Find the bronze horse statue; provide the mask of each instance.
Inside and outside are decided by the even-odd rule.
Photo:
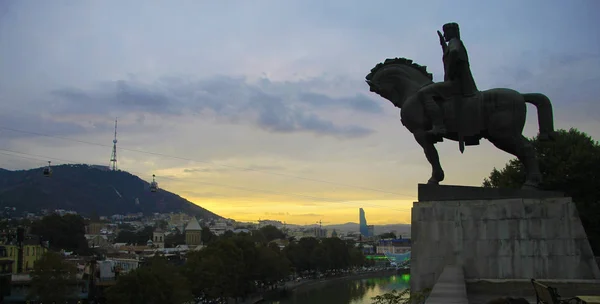
[[[427,159],[432,167],[432,174],[427,184],[438,184],[445,179],[435,144],[444,138],[460,142],[461,153],[464,148],[463,143],[467,145],[478,145],[480,139],[485,138],[498,148],[517,157],[524,166],[526,174],[526,179],[522,189],[537,189],[542,180],[536,153],[530,141],[522,135],[527,113],[526,103],[534,104],[537,109],[540,140],[551,140],[554,136],[553,112],[551,102],[545,95],[537,93],[520,93],[512,89],[498,88],[478,92],[475,96],[468,97],[460,96],[436,96],[435,101],[442,109],[445,123],[448,127],[448,132],[438,137],[430,135],[425,131],[432,129],[432,124],[425,112],[422,104],[417,95],[420,89],[433,83],[433,75],[424,67],[404,58],[395,58],[376,65],[366,77],[371,91],[390,101],[401,110],[401,122],[413,134],[415,139],[424,150]]]

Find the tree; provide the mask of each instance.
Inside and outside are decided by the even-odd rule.
[[[395,289],[390,292],[370,298],[373,300],[372,304],[412,304],[410,303],[419,304],[424,303],[431,290],[432,289],[428,288],[410,295],[410,289],[405,289],[399,292]]]
[[[154,227],[150,226],[145,226],[142,230],[137,232],[130,230],[121,230],[117,236],[116,241],[118,243],[124,243],[138,245],[146,245],[147,241],[153,238]]]
[[[284,256],[280,254],[277,247],[277,251],[270,247],[259,246],[258,249],[258,256],[257,265],[259,266],[258,271],[260,279],[264,284],[268,286],[272,286],[280,280],[284,279],[289,273],[289,267],[290,269],[289,261]]]
[[[47,251],[35,264],[31,276],[31,287],[28,299],[36,299],[44,303],[63,303],[75,294],[76,280],[76,270],[75,266],[64,261],[58,253]]]
[[[395,239],[398,237],[394,234],[396,233],[391,232],[387,232],[382,234],[379,236],[381,239],[387,239],[392,238],[390,239]]]
[[[217,237],[209,228],[205,226],[206,227],[202,227],[201,234],[201,242],[204,244],[208,244],[216,240],[217,238]]]
[[[163,230],[166,230],[167,229],[169,224],[168,223],[167,221],[163,220],[159,220],[158,222],[157,220],[156,227],[161,229]]]
[[[176,230],[176,232],[165,237],[165,247],[169,248],[172,247],[176,247],[174,246],[185,244],[185,235],[178,230]]]
[[[267,242],[270,242],[274,240],[281,239],[285,238],[285,233],[284,233],[273,225],[266,225],[268,226],[261,227],[258,231],[258,233],[262,234]]]
[[[117,283],[108,289],[107,294],[107,299],[109,304],[145,304],[149,303],[153,304],[166,303],[180,304],[185,303],[193,298],[189,288],[189,284],[185,277],[181,274],[180,269],[173,265],[170,265],[164,258],[156,256],[150,259],[148,266],[139,268],[124,275],[119,277]]]
[[[91,212],[90,217],[90,221],[93,222],[98,222],[100,221],[100,217],[97,211],[95,210]]]
[[[596,255],[600,255],[600,145],[585,133],[574,129],[557,131],[555,141],[549,142],[539,141],[536,137],[531,140],[536,151],[544,180],[541,185],[541,189],[548,190],[561,191],[573,198],[592,248]],[[513,159],[501,170],[493,169],[489,177],[483,181],[483,187],[506,188],[519,188],[525,180],[524,168],[519,161]]]
[[[85,254],[89,253],[89,249],[87,241],[85,237],[85,221],[81,216],[69,214],[62,216],[55,214],[44,217],[38,221],[32,223],[31,228],[32,234],[40,236],[44,240],[49,241],[50,247],[56,250],[61,250],[74,251],[79,254]]]
[[[246,294],[245,284],[248,284],[248,280],[244,280],[246,266],[244,262],[244,255],[242,250],[238,248],[232,239],[224,239],[213,242],[209,246],[198,252],[188,252],[186,265],[184,274],[191,283],[192,291],[196,297],[204,297],[215,300],[224,300],[228,298],[235,298]]]

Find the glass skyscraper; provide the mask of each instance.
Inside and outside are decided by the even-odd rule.
[[[361,208],[359,208],[359,230],[361,235],[365,237],[369,237],[370,236],[366,218],[364,210]]]

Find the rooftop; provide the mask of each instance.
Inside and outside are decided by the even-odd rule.
[[[185,229],[187,231],[201,231],[202,229],[200,225],[197,220],[193,217],[192,218],[187,225]]]

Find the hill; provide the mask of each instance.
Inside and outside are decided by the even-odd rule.
[[[60,165],[53,167],[53,173],[51,177],[44,177],[41,168],[26,170],[11,171],[0,168],[0,207],[16,207],[19,212],[25,211],[36,212],[42,209],[54,210],[59,209],[72,210],[85,215],[89,215],[95,212],[100,215],[124,214],[142,212],[146,214],[156,213],[183,212],[203,218],[222,218],[206,209],[200,207],[173,193],[160,189],[156,193],[149,192],[149,183],[136,176],[124,171],[110,171],[101,166],[79,165]]]

